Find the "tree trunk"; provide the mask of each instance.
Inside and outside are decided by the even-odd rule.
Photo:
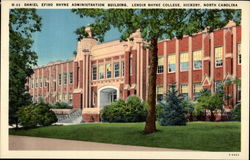
[[[148,83],[148,98],[147,96],[148,102],[148,110],[144,132],[145,134],[149,134],[155,132],[156,132],[156,123],[155,125],[156,117],[156,79],[156,75],[158,63],[158,58],[157,54],[158,50],[157,41],[158,37],[153,37],[151,40],[150,50],[149,54],[150,66],[148,78],[149,82]]]

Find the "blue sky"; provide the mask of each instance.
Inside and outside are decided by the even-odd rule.
[[[42,18],[42,31],[40,32],[34,33],[33,37],[34,43],[32,49],[37,52],[38,58],[38,65],[41,66],[53,61],[62,60],[72,59],[73,55],[73,51],[76,50],[77,44],[77,36],[74,32],[76,29],[82,26],[85,26],[94,22],[94,20],[90,18],[81,18],[77,15],[73,13],[68,9],[38,9],[37,12]],[[119,39],[120,33],[115,29],[111,29],[105,36],[105,41],[110,41]]]

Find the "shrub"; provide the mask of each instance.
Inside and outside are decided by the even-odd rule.
[[[21,124],[23,127],[28,128],[36,127],[38,125],[43,126],[47,126],[52,124],[53,123],[57,122],[57,118],[54,112],[49,109],[46,105],[39,104],[37,105],[31,105],[22,107],[18,110],[17,114]]]
[[[140,98],[139,98],[135,96],[130,96],[126,101],[126,102],[120,99],[116,102],[114,102],[111,104],[103,108],[101,111],[102,120],[108,122],[138,122],[145,121],[146,117],[146,103],[141,101]]]
[[[183,99],[179,96],[177,95],[177,91],[172,87],[168,93],[167,93],[165,102],[161,102],[159,103],[163,106],[163,110],[160,114],[158,118],[157,118],[160,124],[160,125],[165,126],[182,125],[186,125],[186,121],[183,106]]]
[[[190,100],[184,100],[183,103],[183,107],[186,119],[189,121],[193,121],[194,107],[194,103]]]
[[[49,107],[53,109],[73,109],[71,108],[73,107],[68,104],[64,102],[57,102],[54,104],[49,104]]]
[[[236,104],[232,112],[231,119],[231,120],[236,121],[241,121],[241,104],[237,104],[237,106]]]

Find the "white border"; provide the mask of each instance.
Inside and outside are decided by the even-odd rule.
[[[9,65],[8,56],[8,40],[9,42],[8,23],[9,19],[8,14],[11,7],[11,2],[23,4],[26,1],[12,1],[3,0],[1,13],[2,14],[1,33],[1,103],[1,140],[0,138],[1,148],[0,157],[9,158],[79,158],[103,158],[101,159],[111,158],[120,159],[118,158],[149,159],[165,159],[169,158],[174,159],[185,159],[189,158],[196,159],[248,159],[249,139],[249,66],[249,30],[250,26],[249,24],[250,20],[249,16],[250,10],[250,3],[247,1],[216,1],[212,2],[182,1],[177,2],[169,1],[156,1],[152,2],[148,1],[140,1],[140,3],[177,3],[181,4],[188,3],[198,3],[202,5],[206,3],[226,4],[238,4],[238,7],[225,7],[228,9],[242,9],[242,50],[244,54],[242,54],[242,119],[241,130],[241,152],[232,152],[240,155],[236,157],[229,156],[229,152],[166,152],[162,151],[152,152],[147,152],[139,151],[135,152],[131,151],[98,151],[9,151],[8,140],[8,77],[9,70],[8,65]],[[98,2],[96,3],[108,3],[106,2],[119,3],[111,0],[107,1],[95,1],[95,0],[90,3]],[[44,1],[32,1],[32,3],[38,3],[40,9],[45,8],[40,5]],[[118,2],[127,3],[130,7],[133,1],[128,1],[123,0]],[[53,1],[54,5],[57,2],[71,3],[71,1]],[[45,9],[52,8],[71,8],[69,7],[48,7]],[[88,1],[74,1],[72,1],[81,3]],[[213,8],[215,7],[207,7],[207,9]],[[111,7],[115,9],[120,7]],[[193,7],[185,7],[189,9]],[[35,8],[33,7],[25,7],[28,8]],[[176,8],[174,6],[170,9]],[[45,2],[51,2],[50,0]],[[203,7],[197,7],[198,9]],[[170,8],[164,7],[166,9]]]

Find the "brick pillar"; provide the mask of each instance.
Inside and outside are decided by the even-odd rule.
[[[74,76],[74,88],[77,89],[78,87],[78,75],[79,77],[78,72],[78,62],[74,62],[74,74],[73,72]]]

